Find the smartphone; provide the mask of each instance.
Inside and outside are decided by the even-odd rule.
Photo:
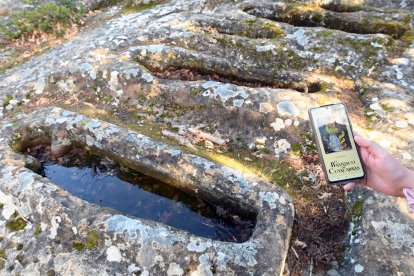
[[[352,128],[345,105],[341,103],[337,104],[331,104],[313,108],[308,110],[311,125],[318,149],[324,172],[327,180],[329,184],[345,184],[351,181],[365,178],[365,172],[358,148],[354,140]]]

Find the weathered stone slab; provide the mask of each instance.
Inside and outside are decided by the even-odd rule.
[[[48,108],[5,123],[1,126],[0,145],[1,166],[0,189],[0,201],[3,205],[0,233],[4,236],[2,250],[7,257],[4,261],[3,272],[19,273],[24,274],[28,271],[44,274],[51,269],[59,274],[125,274],[138,271],[153,274],[183,275],[195,272],[204,275],[247,275],[280,274],[283,270],[284,262],[287,252],[293,220],[293,205],[289,197],[279,188],[264,181],[217,164],[154,140],[141,134],[123,129],[115,125],[57,108]],[[19,149],[23,146],[50,138],[52,142],[58,138],[77,142],[110,154],[115,159],[156,178],[193,194],[197,193],[210,201],[225,203],[231,207],[257,212],[257,223],[251,239],[243,243],[231,243],[201,238],[159,223],[125,216],[107,208],[103,208],[86,202],[69,194],[48,180],[25,168],[23,155],[15,152],[10,148]],[[92,235],[99,236],[93,247],[82,251],[75,250],[75,241],[86,239]],[[16,211],[23,226],[13,233],[7,225],[16,215],[12,216]],[[24,247],[17,250],[15,245],[21,243]],[[16,263],[15,258],[23,260]]]
[[[414,261],[414,215],[407,212],[405,200],[389,197],[364,187],[359,187],[349,195],[354,205],[353,222],[350,229],[351,233],[349,242],[350,250],[340,271],[342,275],[411,275]]]

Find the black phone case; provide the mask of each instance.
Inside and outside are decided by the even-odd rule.
[[[341,103],[336,103],[338,104],[329,104],[317,107],[311,108],[308,109],[308,114],[310,121],[310,122],[312,129],[313,136],[317,146],[319,156],[321,160],[323,170],[325,174],[326,181],[330,184],[346,184],[353,181],[353,180],[357,180],[364,179],[366,175],[366,171],[360,154],[359,146],[354,142],[358,154],[358,158],[360,159],[362,165],[363,177],[351,178],[338,181],[329,181],[325,163],[325,161],[323,158],[321,146],[317,137],[316,130],[313,118],[311,113],[311,109],[312,110],[329,106],[336,105],[343,105],[350,128],[351,132],[350,140],[351,139],[355,140],[354,139],[354,137],[352,125],[349,119],[347,109],[345,105]]]

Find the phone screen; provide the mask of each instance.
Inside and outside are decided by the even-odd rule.
[[[329,182],[338,182],[346,180],[361,178],[365,175],[361,161],[354,141],[350,123],[347,114],[344,104],[334,104],[310,109],[309,111],[314,132],[316,132],[316,137],[321,155],[325,168],[325,172]]]

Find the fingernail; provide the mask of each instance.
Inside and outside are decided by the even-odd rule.
[[[353,182],[349,182],[351,183],[347,183],[347,184],[343,186],[344,190],[347,191],[351,190],[355,185],[355,183]]]

